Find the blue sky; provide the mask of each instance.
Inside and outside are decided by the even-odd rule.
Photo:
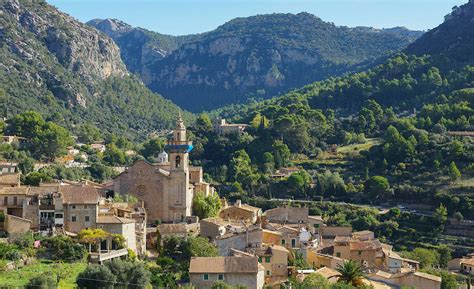
[[[467,0],[46,0],[52,5],[84,22],[94,18],[116,18],[124,21],[134,26],[140,27],[166,34],[177,35],[206,32],[236,17],[242,17],[254,15],[280,12],[285,13],[296,13],[304,11],[314,14],[326,21],[333,22],[337,25],[354,26],[370,26],[378,28],[385,28],[397,26],[404,26],[411,29],[424,30],[436,27],[451,10],[454,5],[460,5],[467,2]]]

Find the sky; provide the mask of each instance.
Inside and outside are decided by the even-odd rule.
[[[199,33],[212,30],[233,18],[272,13],[290,13],[309,12],[329,22],[344,26],[369,26],[377,28],[388,28],[398,26],[403,26],[415,30],[427,30],[435,27],[443,21],[444,16],[450,12],[453,6],[465,4],[469,0],[47,0],[47,2],[83,22],[96,18],[116,18],[136,27],[140,27],[165,34],[180,35]]]

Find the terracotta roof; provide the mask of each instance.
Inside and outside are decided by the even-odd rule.
[[[362,235],[371,234],[375,233],[369,230],[364,230],[362,231],[357,231],[352,233],[352,235],[358,236]]]
[[[0,189],[0,194],[5,195],[26,195],[28,191],[29,187],[4,187]]]
[[[186,224],[182,223],[180,224],[162,224],[157,227],[157,229],[160,233],[161,234],[172,234],[187,233]]]
[[[382,247],[380,241],[379,242],[376,238],[375,240],[363,241],[351,241],[350,244],[350,250],[357,250],[361,251],[366,250],[370,250],[381,249]]]
[[[413,273],[413,275],[427,279],[432,280],[437,282],[441,282],[442,280],[442,278],[437,276],[421,272],[417,271],[418,272]]]
[[[116,216],[99,216],[97,220],[97,223],[100,224],[124,224],[135,223],[135,220]]]
[[[334,242],[350,242],[351,238],[350,237],[342,236],[336,236],[334,240]]]
[[[65,203],[74,204],[94,204],[98,203],[100,195],[98,191],[95,187],[91,186],[82,186],[71,185],[67,186],[60,186],[58,190],[62,193],[62,197]]]
[[[220,218],[216,217],[213,217],[211,218],[202,219],[201,221],[206,221],[204,222],[212,223],[217,225],[224,226],[228,224],[229,223],[224,220]]]
[[[190,273],[252,273],[256,274],[260,270],[258,260],[256,257],[247,257],[227,256],[225,257],[195,257],[191,258],[189,270]]]
[[[474,265],[474,258],[466,258],[462,260],[461,263],[464,264],[470,265]]]
[[[20,181],[20,174],[16,173],[9,173],[5,174],[0,174],[0,184],[12,184],[19,185]]]
[[[341,276],[339,275],[341,274],[337,271],[328,267],[324,267],[315,271],[315,273],[322,275],[324,278],[329,279],[333,277]],[[337,281],[338,278],[334,278],[331,280]]]

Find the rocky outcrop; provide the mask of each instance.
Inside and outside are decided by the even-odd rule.
[[[133,28],[118,20],[94,20],[89,23],[112,37],[121,48],[123,58],[129,69],[139,74],[146,85],[153,90],[161,93],[183,107],[196,112],[215,108],[232,103],[244,102],[249,98],[265,98],[328,77],[362,69],[372,65],[380,58],[404,48],[423,33],[398,27],[384,30],[365,27],[348,28],[335,26],[307,13],[295,14],[274,14],[235,19],[210,32],[199,35],[176,37],[163,35],[138,28]]]
[[[123,76],[128,73],[121,59],[119,49],[112,39],[99,33],[94,29],[81,23],[41,1],[29,1],[7,0],[0,7],[0,13],[2,17],[2,43],[13,56],[1,62],[10,73],[21,68],[16,66],[17,61],[26,61],[36,67],[38,71],[30,71],[29,79],[39,84],[44,83],[51,86],[57,86],[61,76],[55,75],[58,71],[53,68],[58,65],[79,78],[91,89],[96,81],[105,79],[111,76]],[[73,97],[69,100],[85,106],[85,100],[84,92],[77,91],[76,93],[72,92]],[[72,85],[64,84],[65,91]],[[64,95],[59,97],[68,97]]]

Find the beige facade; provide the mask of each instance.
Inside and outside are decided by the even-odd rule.
[[[189,271],[190,283],[198,289],[205,288],[211,288],[214,283],[218,281],[222,281],[231,286],[242,285],[250,289],[260,289],[264,287],[264,268],[258,262],[258,257],[245,256],[244,254],[238,256],[216,257],[195,257],[191,258]]]
[[[137,253],[136,235],[135,226],[135,220],[131,219],[114,216],[98,216],[96,227],[102,229],[111,234],[119,234],[123,236],[125,240],[125,246]]]
[[[203,237],[205,237],[212,241],[213,241],[217,238],[224,235],[226,232],[226,226],[227,222],[219,218],[209,218],[201,220],[200,221],[200,231],[199,235]]]
[[[419,289],[441,289],[441,278],[430,274],[419,272],[414,272],[414,271],[402,273],[392,274],[383,271],[379,271],[366,277],[370,280],[373,280],[400,287],[411,287]]]
[[[251,223],[256,223],[259,218],[262,214],[262,210],[259,208],[251,206],[244,204],[243,205],[239,199],[233,206],[230,206],[221,210],[219,217],[224,220],[238,222],[243,221]]]
[[[279,207],[265,211],[264,215],[269,222],[277,223],[290,224],[308,224],[308,207],[295,208],[297,207]]]
[[[8,233],[8,237],[10,238],[14,238],[27,232],[30,231],[31,226],[31,222],[30,220],[7,214],[5,217],[4,226],[4,230]]]
[[[306,254],[308,263],[317,268],[319,268],[326,267],[335,269],[338,265],[342,265],[344,261],[343,259],[330,255],[318,253],[317,250],[313,249],[312,250],[308,250]]]
[[[333,239],[337,236],[344,237],[351,237],[352,235],[352,227],[329,226],[328,226],[324,226],[321,230],[321,234],[323,239]]]
[[[260,248],[256,249],[250,249],[247,251],[255,254],[258,258],[260,264],[264,267],[265,271],[265,284],[269,285],[284,281],[286,281],[288,277],[288,265],[289,251],[284,247],[276,245],[264,245]]]
[[[243,251],[250,247],[253,248],[259,248],[262,244],[262,229],[258,228],[253,228],[255,229],[244,230],[237,232],[227,234],[220,237],[215,240],[215,243],[219,250],[221,256],[228,256],[232,254],[232,249]]]

